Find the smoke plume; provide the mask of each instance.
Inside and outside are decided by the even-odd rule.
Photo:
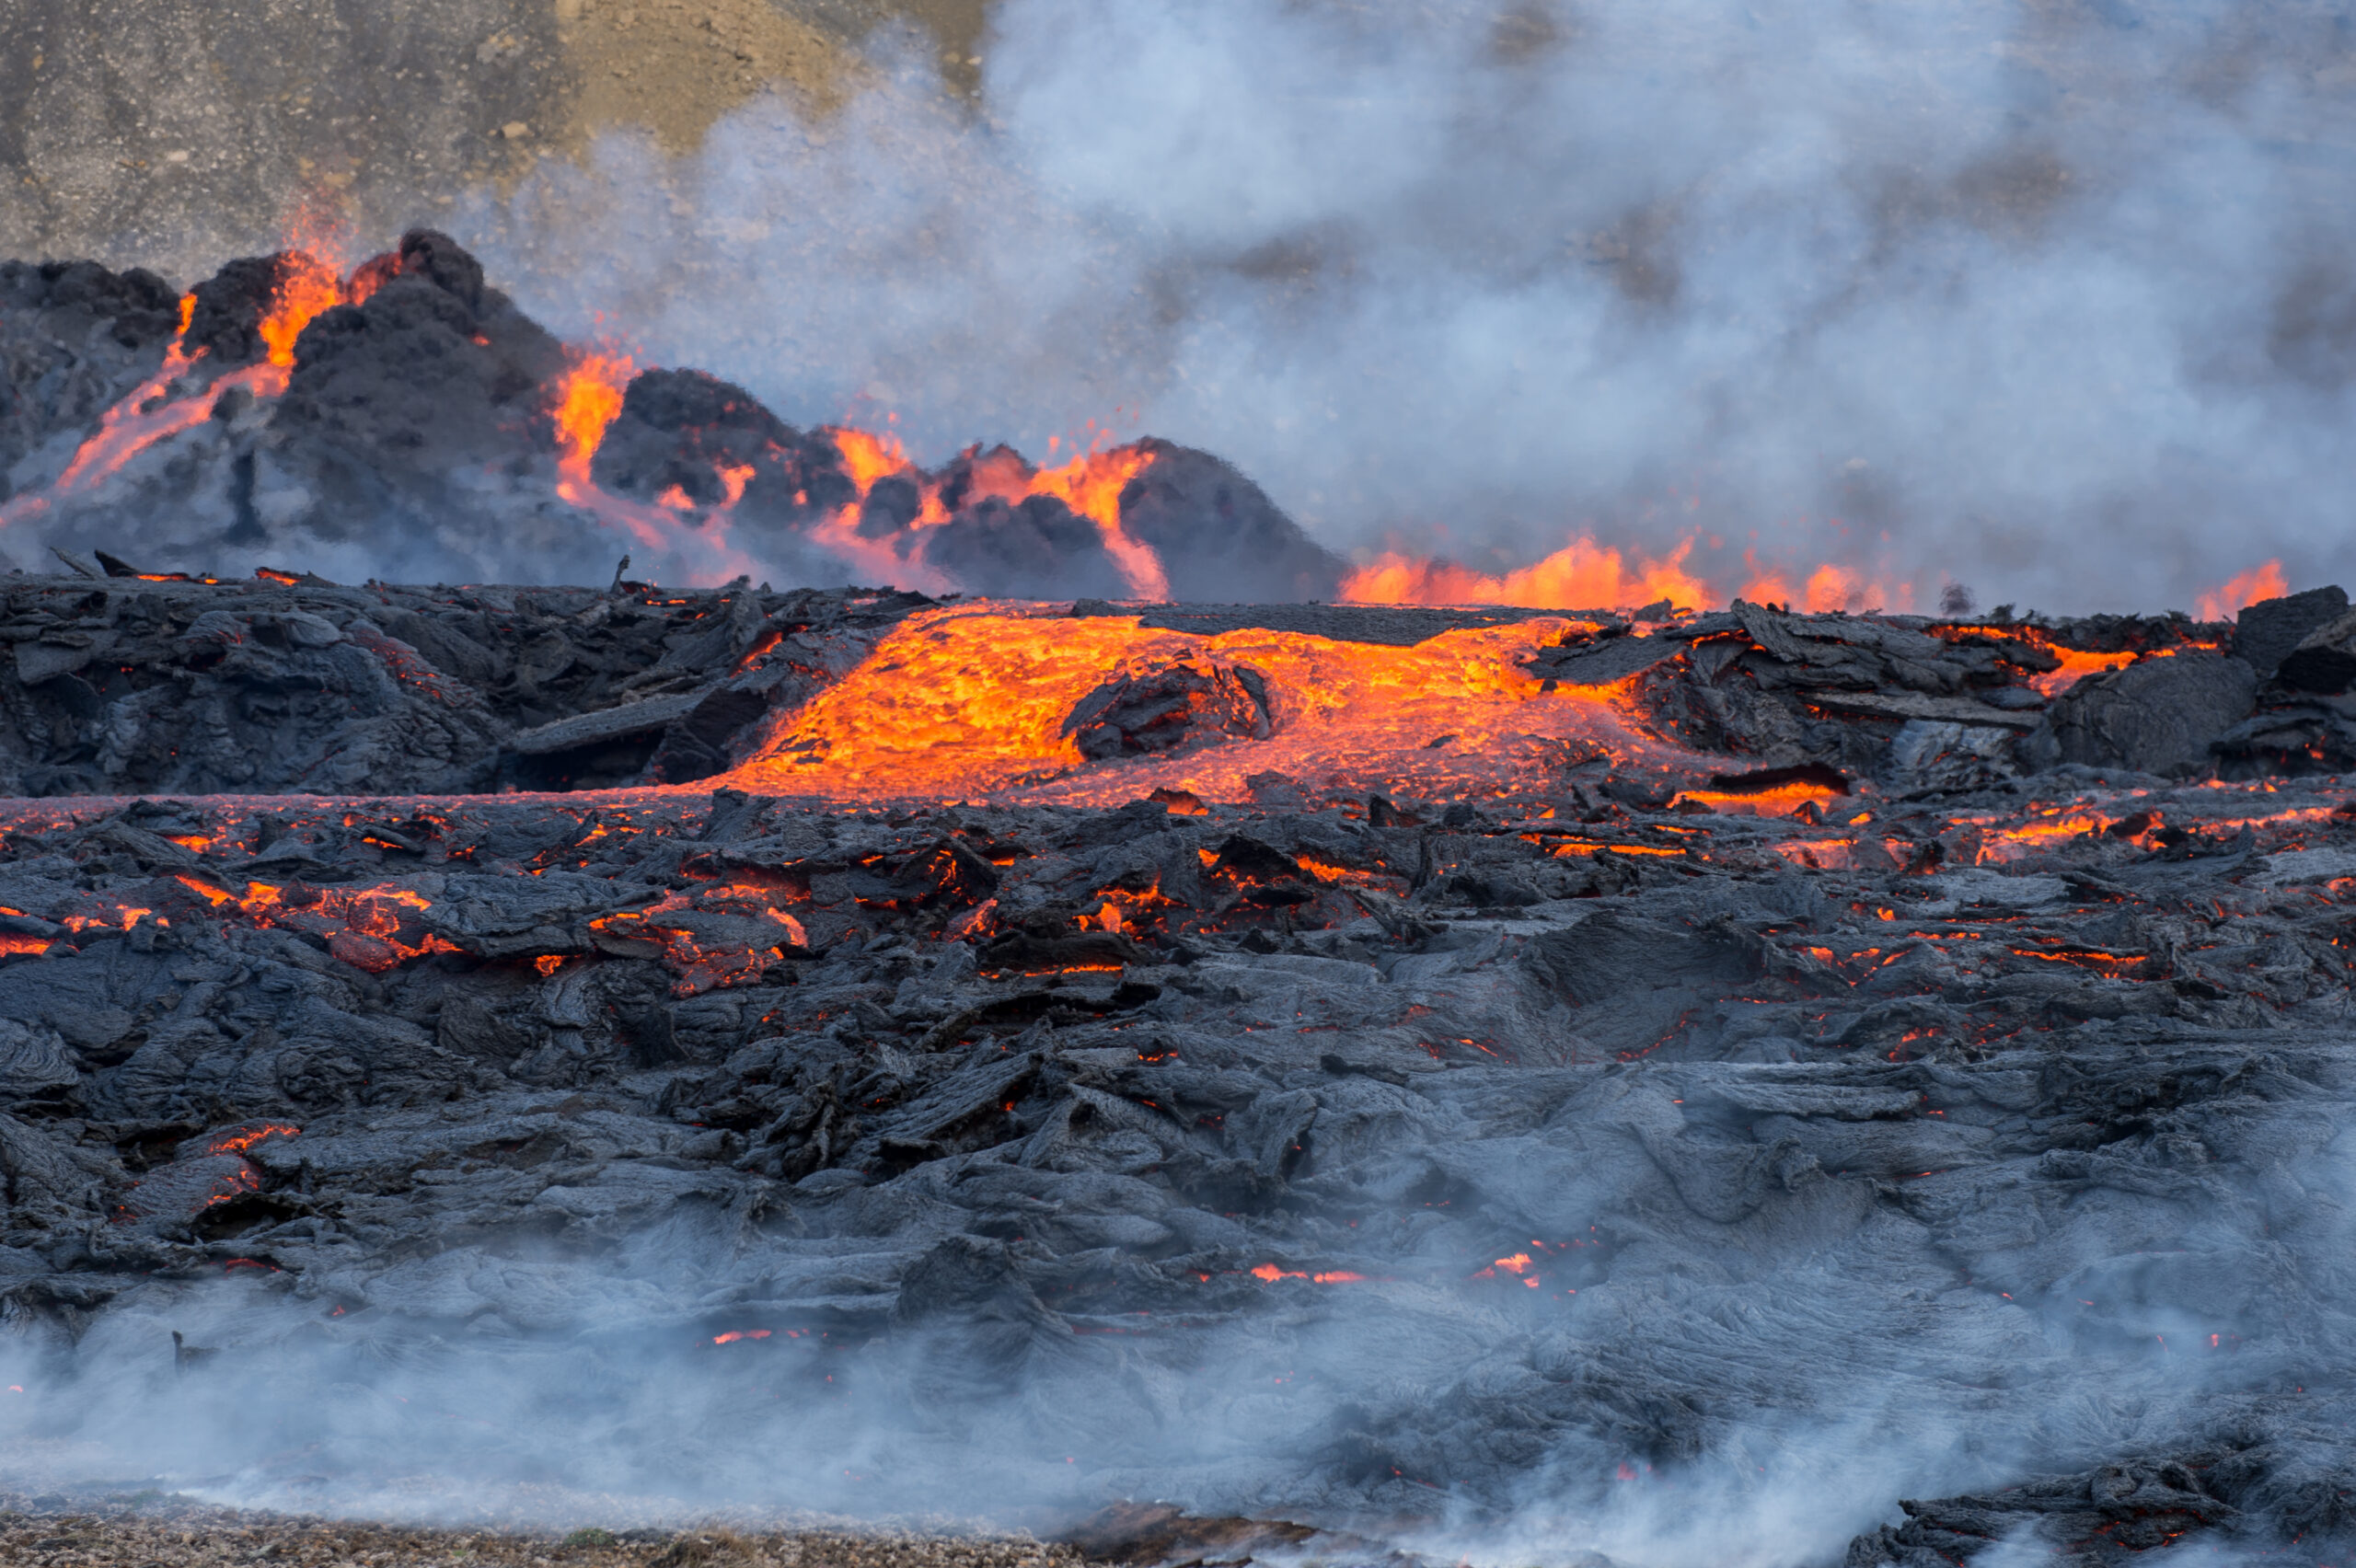
[[[753,388],[798,424],[883,409],[928,458],[980,438],[1037,448],[1098,420],[1226,455],[1330,547],[1449,554],[1486,569],[1529,561],[1580,533],[1661,556],[1689,536],[1714,582],[1837,560],[1872,602],[1930,608],[1945,573],[2001,600],[2080,609],[2173,603],[2272,555],[2299,581],[2325,571],[2351,496],[2338,452],[2351,408],[2345,156],[2356,60],[2343,23],[2214,3],[1823,7],[1791,4],[1317,6],[1014,1],[999,9],[976,113],[940,109],[906,67],[821,128],[771,99],[722,124],[699,156],[671,165],[617,137],[588,172],[552,168],[471,232],[527,307],[575,333],[618,326],[661,360],[704,364]]]

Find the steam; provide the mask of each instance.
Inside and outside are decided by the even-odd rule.
[[[1276,0],[1012,0],[997,9],[978,111],[944,109],[919,69],[894,55],[839,121],[813,127],[774,98],[740,110],[681,163],[616,136],[585,172],[553,164],[503,205],[486,197],[461,231],[528,308],[572,335],[620,328],[655,362],[699,364],[749,386],[796,423],[891,414],[920,459],[982,439],[1040,450],[1098,421],[1227,455],[1329,546],[1360,554],[1390,543],[1492,571],[1532,560],[1582,532],[1657,558],[1692,535],[1701,576],[1731,589],[1753,571],[1835,561],[1858,571],[1863,601],[1931,609],[1947,580],[1997,601],[2078,611],[2175,605],[2271,556],[2297,584],[2327,578],[2352,493],[2340,452],[2352,405],[2345,156],[2356,52],[2328,24],[2223,4],[1832,7],[1781,3],[1285,6]]]
[[[1398,1237],[1358,1237],[1365,1256],[1390,1250],[1396,1276],[1295,1293],[1249,1315],[1139,1314],[1136,1332],[1072,1334],[984,1244],[953,1239],[903,1270],[889,1320],[863,1315],[856,1283],[894,1242],[815,1239],[841,1223],[895,1210],[924,1225],[921,1176],[874,1192],[823,1180],[794,1191],[791,1238],[741,1206],[684,1205],[595,1256],[505,1239],[358,1270],[135,1282],[78,1328],[29,1321],[0,1343],[0,1449],[12,1473],[169,1484],[232,1504],[382,1516],[606,1524],[685,1520],[716,1508],[1055,1524],[1123,1494],[1332,1522],[1429,1520],[1410,1541],[1449,1560],[1774,1567],[1834,1561],[1850,1537],[1888,1518],[1896,1498],[2004,1485],[2032,1472],[2197,1445],[2230,1417],[2237,1392],[2337,1369],[2345,1318],[2309,1293],[2347,1238],[2338,1205],[2281,1238],[2304,1256],[2261,1308],[2200,1269],[2251,1240],[2238,1227],[2265,1198],[2235,1174],[2200,1188],[2214,1210],[2162,1253],[2111,1253],[2119,1225],[2169,1225],[2177,1207],[2147,1193],[2106,1206],[2101,1188],[2039,1245],[2085,1259],[2038,1301],[1969,1286],[1861,1181],[1807,1182],[1732,1227],[1701,1221],[1669,1187],[1707,1174],[1697,1148],[1657,1165],[1627,1125],[1677,1115],[1661,1084],[1605,1073],[1530,1135],[1482,1134],[1433,1106],[1420,1127],[1336,1125],[1326,1182],[1399,1183],[1427,1160],[1483,1185],[1480,1215],[1421,1228],[1422,1255]],[[1568,1291],[1478,1290],[1431,1279],[1427,1262],[1507,1218],[1570,1224],[1593,1215],[1623,1238],[1609,1280]],[[2232,1364],[2151,1354],[2154,1330],[2189,1347],[2197,1327],[2232,1320],[2252,1332],[2250,1359]],[[591,1211],[638,1178],[612,1173],[544,1194],[537,1206]],[[807,1300],[791,1336],[761,1298],[834,1291]],[[1563,1091],[1540,1072],[1503,1092],[1534,1104]],[[719,1321],[780,1323],[770,1334],[720,1343]],[[2108,1298],[2093,1330],[2073,1299],[2084,1288]],[[375,1309],[346,1319],[332,1303],[364,1290]],[[2137,1289],[2154,1260],[2193,1267]],[[176,1366],[171,1331],[203,1349]],[[2273,1147],[2281,1119],[2251,1136]]]

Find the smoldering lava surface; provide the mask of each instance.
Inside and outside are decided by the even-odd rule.
[[[83,1478],[157,1475],[223,1499],[398,1512],[525,1483],[886,1512],[915,1505],[1078,1515],[1126,1496],[1515,1556],[1930,1563],[2003,1547],[2108,1563],[2143,1551],[2325,1551],[2348,1489],[2347,1035],[2356,792],[2336,770],[2335,606],[2279,601],[2224,627],[2161,620],[2000,628],[1737,610],[1665,619],[1213,608],[1095,617],[853,595],[510,594],[504,609],[393,589],[134,583],[27,585],[14,690],[65,716],[167,690],[335,756],[405,757],[411,705],[484,726],[482,790],[522,766],[645,767],[682,720],[791,646],[799,692],[705,744],[699,785],[542,793],[60,794],[7,806],[0,886],[8,1419],[22,1451]],[[1008,768],[854,778],[837,707],[898,660],[917,688],[990,657],[989,628],[1039,710],[1006,727]],[[556,640],[605,661],[475,686],[430,636],[465,615],[489,660]],[[1450,732],[1396,724],[1449,668]],[[206,640],[170,628],[200,599],[214,605]],[[373,665],[385,706],[351,711]]]

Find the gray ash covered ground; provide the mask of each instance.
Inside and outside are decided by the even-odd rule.
[[[1406,800],[1381,775],[1234,805],[1169,795],[1104,811],[1001,802],[860,806],[646,789],[563,795],[387,794],[21,800],[0,824],[0,1158],[10,1437],[52,1468],[281,1506],[387,1510],[431,1476],[445,1510],[504,1485],[800,1503],[872,1514],[927,1505],[1085,1515],[1116,1498],[1634,1564],[1744,1542],[1762,1561],[1947,1563],[2002,1550],[2092,1563],[2186,1550],[2334,1562],[2354,1527],[2348,1127],[2356,790],[2342,771],[2344,604],[2328,594],[2256,606],[2231,628],[2165,620],[1971,628],[1760,611],[1595,625],[1540,656],[1560,688],[1611,682],[1695,764],[1681,797],[1587,761],[1480,799]],[[488,743],[639,702],[725,689],[768,631],[801,640],[801,680],[849,661],[908,605],[873,596],[649,595],[25,582],[10,614],[75,605],[17,643],[18,666],[132,632],[68,673],[107,705],[127,646],[180,659],[179,605],[216,605],[224,660],[146,690],[323,690],[328,655],[380,663],[401,706],[447,703],[457,621],[485,658],[606,636],[611,665],[469,687]],[[2101,637],[2148,655],[2045,706],[2025,677]],[[1390,640],[1377,612],[1281,610],[1327,633]],[[1248,745],[1222,687],[1188,745]],[[1109,1555],[1184,1556],[1148,1532]]]
[[[458,1527],[400,1526],[225,1509],[148,1489],[91,1493],[0,1493],[0,1551],[57,1568],[183,1568],[260,1562],[306,1568],[351,1568],[357,1564],[424,1568],[1064,1568],[1081,1561],[1073,1548],[1021,1538],[891,1529],[780,1526],[775,1520],[707,1521],[685,1528],[627,1523],[628,1505],[618,1505],[607,1524],[536,1531],[487,1520]]]

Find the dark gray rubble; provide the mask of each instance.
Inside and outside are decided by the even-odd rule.
[[[14,656],[0,665],[0,792],[16,795],[203,793],[468,793],[694,781],[744,762],[777,719],[852,666],[923,597],[880,591],[658,590],[630,582],[606,591],[558,588],[347,587],[303,575],[218,584],[142,580],[116,562],[119,575],[62,580],[0,579],[0,634]]]
[[[1123,1495],[1412,1535],[1415,1519],[1508,1540],[1549,1517],[1552,1541],[1637,1562],[1739,1522],[1774,1520],[1784,1561],[1931,1562],[2008,1542],[2106,1562],[2160,1540],[2325,1551],[2350,1482],[2347,1165],[2356,790],[2338,776],[2244,787],[2066,770],[1927,801],[1857,785],[1809,821],[1650,808],[1581,784],[1511,807],[1405,801],[1280,814],[1214,805],[816,812],[728,792],[417,801],[26,802],[13,809],[0,884],[8,1227],[0,1242],[17,1434],[246,1500],[363,1496],[383,1476],[770,1497],[832,1505],[1092,1506]]]

